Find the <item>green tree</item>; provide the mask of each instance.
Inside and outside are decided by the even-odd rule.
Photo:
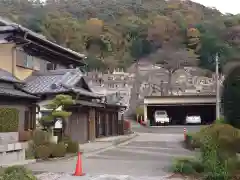
[[[229,73],[225,80],[223,85],[224,85],[222,96],[222,100],[223,106],[224,116],[226,121],[233,126],[237,128],[240,128],[240,112],[238,106],[239,108],[240,102],[240,66],[237,66]]]
[[[66,123],[66,119],[73,113],[63,110],[68,106],[74,104],[75,101],[73,100],[71,96],[67,95],[60,95],[62,94],[58,95],[50,102],[45,107],[51,111],[51,113],[47,116],[43,116],[40,122],[44,127],[48,128],[49,131],[51,131],[51,127],[54,126],[55,123],[58,118],[59,118],[62,120],[63,128],[63,132],[65,132]]]
[[[47,14],[47,15],[43,20],[42,27],[42,31],[44,35],[45,35],[51,40],[62,46],[73,49],[73,50],[82,51],[86,48],[84,48],[84,44],[83,33],[82,35],[83,30],[80,21],[74,18],[71,14],[64,12],[52,12]]]

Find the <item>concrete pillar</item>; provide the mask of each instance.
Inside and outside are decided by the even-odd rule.
[[[147,116],[148,118],[147,113],[147,105],[144,105],[144,121],[147,125],[147,118],[148,120]]]

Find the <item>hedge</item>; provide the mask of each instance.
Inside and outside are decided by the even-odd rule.
[[[19,111],[17,109],[13,108],[0,108],[0,132],[18,132],[19,118]]]

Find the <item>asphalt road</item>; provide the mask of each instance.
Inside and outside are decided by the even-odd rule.
[[[183,135],[179,133],[168,134],[171,129],[167,131],[168,128],[164,129],[168,132],[167,134],[161,133],[157,133],[157,128],[155,133],[140,133],[140,135],[127,144],[117,147],[108,150],[100,153],[93,154],[87,157],[83,157],[83,171],[92,176],[96,176],[105,174],[116,175],[129,175],[133,177],[141,179],[140,177],[151,177],[158,178],[169,174],[169,167],[172,163],[173,159],[177,157],[183,157],[190,156],[194,155],[193,152],[186,150],[181,147],[180,143],[183,139]],[[33,164],[28,167],[35,171],[47,172],[66,173],[73,173],[75,166],[76,162],[76,158],[72,158],[67,160],[62,160],[55,162],[45,162]],[[174,132],[177,130],[175,128]]]
[[[100,174],[104,173],[111,174],[128,175],[136,177],[141,176],[158,177],[166,175],[169,173],[169,168],[173,160],[177,157],[193,155],[193,152],[188,151],[182,148],[181,147],[180,142],[184,138],[179,134],[174,135],[154,134],[146,133],[142,133],[133,141],[126,145],[103,152],[93,156],[88,157],[86,160],[93,163],[102,164],[105,166],[98,170],[94,170],[92,173],[99,171]],[[87,170],[92,172],[92,169]]]

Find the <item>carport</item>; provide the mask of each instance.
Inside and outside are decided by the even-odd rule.
[[[144,119],[146,123],[149,119],[151,127],[156,125],[154,119],[154,112],[157,110],[165,110],[170,118],[171,120],[170,124],[173,125],[180,125],[185,124],[185,119],[187,115],[188,114],[192,113],[200,115],[202,120],[202,124],[208,124],[212,123],[215,119],[216,118],[215,111],[216,97],[213,95],[194,95],[188,96],[149,96],[144,98]]]

